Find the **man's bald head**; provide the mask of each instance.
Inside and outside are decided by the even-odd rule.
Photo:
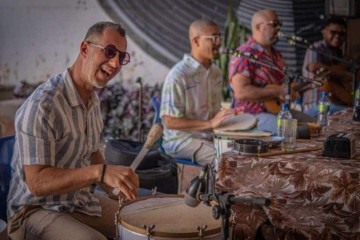
[[[258,11],[253,14],[251,25],[252,25],[252,38],[258,43],[264,47],[271,51],[271,46],[277,42],[278,40],[278,32],[279,32],[282,25],[280,21],[276,12],[270,9],[264,9]]]
[[[191,49],[191,56],[207,68],[212,64],[212,61],[220,56],[219,48],[221,44],[221,33],[219,28],[216,23],[210,20],[200,19],[192,22],[189,27],[189,37]]]
[[[270,20],[274,15],[277,16],[276,12],[270,9],[263,9],[254,13],[252,17],[251,24],[252,32],[254,33],[256,29],[256,26],[262,22],[265,22]]]
[[[217,24],[211,20],[199,19],[200,20],[196,20],[191,23],[189,29],[189,39],[190,41],[196,37],[206,34],[208,27],[217,27]]]

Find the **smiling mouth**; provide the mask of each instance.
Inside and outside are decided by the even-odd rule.
[[[111,74],[106,71],[102,69],[100,69],[103,74],[108,78],[110,78]]]

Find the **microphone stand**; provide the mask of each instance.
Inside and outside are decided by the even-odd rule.
[[[138,121],[137,125],[138,129],[138,140],[139,142],[143,142],[143,138],[141,129],[142,127],[142,109],[143,95],[143,89],[142,78],[140,77],[138,77],[136,81],[137,84],[138,82],[140,86],[139,90],[138,101],[139,104],[138,109]]]
[[[231,214],[231,205],[235,203],[234,202],[230,200],[236,196],[230,194],[224,193],[226,194],[222,194],[216,195],[217,199],[215,200],[220,204],[218,205],[213,207],[212,209],[213,217],[218,220],[221,215],[221,232],[222,240],[226,240],[229,239],[230,233],[229,235],[230,229],[230,219],[229,221]]]
[[[230,221],[229,219],[231,215],[231,205],[235,204],[260,205],[266,206],[270,205],[270,200],[265,198],[255,198],[251,199],[239,197],[236,197],[235,195],[224,192],[218,193],[215,192],[215,170],[213,165],[207,164],[207,168],[206,166],[203,168],[206,174],[206,188],[205,193],[200,193],[198,197],[199,200],[205,202],[209,207],[212,200],[219,204],[212,207],[212,214],[215,219],[219,219],[221,216],[221,240],[228,240],[229,238]]]

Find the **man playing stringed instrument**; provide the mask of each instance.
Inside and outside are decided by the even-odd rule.
[[[278,33],[282,25],[276,13],[272,10],[268,9],[264,9],[254,13],[251,21],[252,35],[247,42],[237,48],[238,52],[247,53],[257,57],[257,64],[244,57],[232,56],[229,68],[229,81],[233,91],[234,103],[234,108],[239,109],[244,112],[257,115],[258,121],[258,128],[265,131],[276,133],[277,128],[276,121],[276,114],[268,109],[267,110],[264,102],[271,100],[276,100],[283,101],[287,91],[287,86],[283,84],[284,74],[280,71],[269,67],[260,63],[268,63],[275,66],[279,69],[284,69],[285,63],[280,52],[272,46],[278,41]],[[312,121],[313,119],[299,112],[292,111],[293,117],[301,121]],[[266,87],[271,85],[275,87]]]
[[[352,98],[351,94],[352,90],[352,75],[349,71],[349,66],[342,63],[332,57],[343,59],[344,57],[342,49],[345,37],[345,23],[342,19],[336,18],[330,18],[326,23],[322,31],[323,39],[312,44],[305,55],[302,72],[304,77],[310,78],[314,78],[320,70],[322,72],[326,71],[327,75],[325,85],[325,89],[319,89],[312,85],[303,94],[303,108],[306,113],[314,117],[318,114],[317,104],[321,96],[321,91],[325,90],[329,92],[331,102],[330,109],[330,114],[341,110],[352,104]]]

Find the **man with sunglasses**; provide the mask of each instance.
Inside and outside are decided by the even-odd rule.
[[[107,239],[116,237],[116,226],[114,222],[114,215],[118,208],[118,202],[105,197],[92,194],[89,190],[91,184],[101,184],[109,193],[115,188],[120,190],[122,196],[128,199],[135,199],[139,184],[138,177],[130,167],[104,165],[103,154],[99,150],[103,125],[100,103],[95,93],[96,89],[105,87],[108,82],[130,61],[130,55],[126,52],[127,42],[124,29],[118,24],[110,22],[99,22],[89,28],[84,40],[79,45],[79,54],[73,65],[62,73],[51,78],[39,86],[17,111],[15,122],[16,130],[16,139],[12,164],[12,176],[8,200],[8,231],[11,239]]]
[[[344,57],[342,48],[344,43],[346,31],[345,30],[346,25],[343,19],[333,17],[333,18],[328,19],[324,27],[321,32],[322,32],[323,39],[312,44],[310,48],[306,52],[302,70],[303,76],[310,78],[318,77],[320,72],[326,72],[328,81],[333,81],[329,84],[334,84],[337,80],[339,84],[334,90],[333,94],[337,94],[336,90],[344,90],[345,96],[339,96],[338,101],[335,95],[331,97],[332,101],[333,101],[330,106],[330,114],[341,110],[347,107],[345,102],[341,102],[348,99],[348,104],[351,104],[351,90],[346,95],[346,88],[342,88],[346,86],[351,87],[351,74],[348,67],[332,57],[343,59]],[[311,116],[316,117],[318,113],[317,105],[320,98],[322,89],[316,88],[316,86],[310,86],[303,94],[303,107],[305,112]]]
[[[221,71],[212,61],[220,56],[219,49],[221,42],[221,35],[220,30],[216,24],[212,21],[206,20],[196,20],[190,24],[189,33],[189,37],[191,48],[191,53],[184,55],[183,59],[172,68],[166,78],[162,89],[161,108],[160,115],[165,126],[163,140],[163,146],[167,154],[174,157],[187,158],[202,165],[213,162],[215,157],[215,149],[213,144],[211,131],[218,126],[225,119],[234,115],[234,110],[221,110],[221,86],[222,82]]]
[[[268,9],[263,9],[254,13],[251,20],[252,36],[243,44],[237,48],[237,51],[253,57],[257,59],[257,63],[255,63],[248,58],[244,57],[232,56],[229,68],[229,81],[233,92],[234,108],[238,111],[249,113],[256,115],[258,122],[257,127],[262,130],[271,132],[277,134],[277,116],[267,109],[264,104],[265,101],[270,100],[283,101],[287,92],[287,87],[283,82],[284,74],[280,71],[260,63],[264,62],[275,66],[279,69],[284,69],[285,63],[281,54],[273,45],[278,41],[278,33],[282,25],[275,11]],[[292,111],[293,117],[302,121],[312,121],[313,119],[297,111]],[[271,84],[274,87],[266,87]]]

